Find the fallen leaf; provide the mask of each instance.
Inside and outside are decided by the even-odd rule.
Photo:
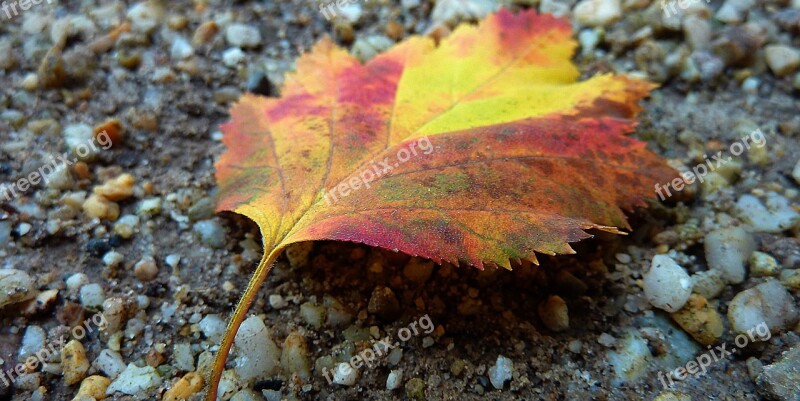
[[[265,253],[230,322],[216,360],[208,398],[212,400],[234,336],[275,259],[289,243],[322,240],[353,241],[444,262],[468,264],[482,269],[486,264],[510,268],[512,261],[536,261],[536,254],[574,254],[569,244],[591,236],[585,230],[596,229],[617,233],[630,228],[623,211],[645,205],[644,199],[654,197],[654,184],[668,181],[677,174],[639,141],[626,136],[636,125],[631,119],[640,109],[637,103],[655,86],[644,81],[608,74],[577,82],[579,70],[569,61],[576,47],[567,21],[529,11],[515,15],[503,9],[476,26],[461,26],[437,47],[429,37],[411,37],[364,65],[326,38],[298,60],[296,72],[287,76],[281,99],[246,95],[231,109],[231,120],[222,127],[227,150],[216,164],[220,195],[217,211],[233,211],[253,219],[261,229]]]

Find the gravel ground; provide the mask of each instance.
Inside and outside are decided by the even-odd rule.
[[[359,245],[324,242],[294,246],[273,270],[230,357],[222,400],[480,400],[652,399],[667,400],[800,400],[800,329],[797,306],[800,295],[799,147],[800,123],[800,2],[739,0],[660,3],[643,0],[520,0],[503,4],[565,15],[573,21],[580,44],[576,61],[587,77],[599,72],[631,73],[662,84],[645,104],[637,136],[679,168],[691,171],[701,165],[716,167],[693,184],[630,216],[635,231],[626,237],[604,234],[575,245],[578,256],[541,257],[541,267],[526,265],[499,271],[441,265]],[[246,91],[275,96],[295,58],[326,33],[365,60],[411,34],[447,35],[456,22],[476,20],[499,5],[489,0],[354,1],[329,22],[316,1],[223,2],[198,0],[165,2],[76,1],[10,2],[15,7],[0,10],[0,309],[0,367],[8,373],[0,381],[0,400],[197,400],[227,316],[261,256],[257,227],[238,215],[214,215],[214,161],[224,150],[218,129],[231,103]],[[397,346],[354,374],[335,367],[388,336]],[[48,180],[26,189],[19,180],[41,171]],[[705,374],[685,376],[680,367],[694,373],[705,360]]]

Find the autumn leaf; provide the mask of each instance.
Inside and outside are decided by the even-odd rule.
[[[253,219],[262,231],[265,254],[235,312],[218,354],[209,394],[212,400],[234,335],[274,261],[288,244],[304,241],[325,240],[352,241],[445,262],[510,268],[512,261],[536,261],[536,254],[574,254],[569,244],[591,236],[585,231],[595,229],[617,233],[630,228],[623,211],[645,205],[644,200],[653,197],[655,183],[668,182],[676,173],[640,142],[625,135],[635,128],[631,119],[641,108],[636,104],[655,86],[640,80],[608,74],[578,82],[579,70],[569,61],[576,47],[567,21],[529,11],[515,15],[503,9],[476,26],[462,26],[437,46],[429,37],[411,37],[364,65],[326,38],[298,60],[296,71],[288,76],[280,99],[246,95],[231,109],[231,120],[222,127],[227,150],[216,164],[220,195],[218,211],[232,211]]]

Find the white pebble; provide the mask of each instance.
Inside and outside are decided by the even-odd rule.
[[[114,232],[119,235],[126,239],[128,239],[132,237],[138,227],[140,221],[138,216],[132,215],[123,215],[115,222],[114,227]]]
[[[271,337],[269,330],[261,319],[256,316],[251,316],[243,322],[235,339],[235,343],[238,353],[235,370],[241,380],[246,382],[252,380],[266,379],[277,371],[280,365],[281,351]]]
[[[751,236],[747,231],[740,227],[729,227],[715,230],[706,235],[704,244],[707,263],[710,268],[720,271],[724,279],[730,283],[736,284],[740,283],[744,280],[746,275],[745,264],[755,249],[755,244]]]
[[[601,334],[598,338],[598,343],[606,347],[612,347],[616,342],[616,338],[606,333],[601,333]]]
[[[40,326],[30,326],[25,330],[19,350],[19,360],[24,360],[30,356],[34,355],[45,347],[46,335],[45,331]]]
[[[23,222],[18,225],[17,230],[17,231],[20,236],[24,236],[28,233],[29,233],[32,228],[32,225],[28,223]]]
[[[164,15],[164,10],[156,1],[146,1],[144,2],[138,3],[131,7],[127,14],[127,18],[131,21],[131,25],[134,31],[142,33],[151,33],[159,24]]]
[[[580,25],[586,26],[599,27],[606,26],[614,22],[620,18],[622,14],[620,0],[583,0],[575,6],[573,11],[574,17]]]
[[[772,333],[779,332],[795,324],[798,319],[798,311],[792,297],[783,285],[777,280],[769,279],[769,280],[752,288],[742,291],[733,298],[728,307],[728,318],[734,332],[743,333],[756,328],[761,324],[766,325]]]
[[[222,56],[223,64],[231,68],[235,67],[240,64],[246,59],[246,55],[241,49],[237,47],[233,47],[228,49],[224,51]]]
[[[179,343],[174,345],[173,350],[173,354],[174,364],[177,369],[187,372],[191,372],[195,370],[194,365],[194,356],[191,349],[191,345],[187,343]]]
[[[161,199],[156,197],[142,200],[139,204],[137,211],[137,215],[155,215],[160,213],[162,208],[161,205]]]
[[[242,48],[253,48],[259,46],[261,43],[261,35],[258,29],[252,26],[238,23],[235,23],[228,26],[225,33],[226,40],[230,45]]]
[[[788,46],[778,45],[771,45],[765,47],[765,58],[770,69],[775,75],[780,77],[788,75],[797,70],[800,65],[800,52]]]
[[[361,4],[358,2],[351,2],[338,8],[339,12],[338,15],[344,19],[352,24],[357,23],[361,18],[363,12]]]
[[[691,276],[692,280],[692,286],[693,292],[706,298],[707,299],[712,299],[717,297],[724,289],[727,283],[722,274],[719,270],[713,269],[711,270],[701,271],[696,273]]]
[[[600,37],[597,32],[593,29],[584,29],[579,32],[578,37],[579,42],[581,46],[581,52],[584,56],[588,56],[592,54],[600,40]]]
[[[649,303],[655,307],[670,312],[674,312],[682,308],[691,294],[692,288],[692,284],[691,279],[684,269],[668,256],[664,255],[655,255],[652,261],[651,267],[648,271],[644,273],[643,280],[644,294]]]
[[[451,24],[465,20],[478,20],[497,10],[500,6],[500,2],[493,0],[438,0],[435,5],[431,14],[431,19],[436,23],[442,23]]]
[[[798,160],[798,161],[795,165],[792,171],[792,176],[796,183],[800,184],[800,160]]]
[[[397,370],[392,370],[389,374],[387,378],[386,385],[386,389],[391,391],[397,389],[402,385],[403,373],[403,369],[395,369]]]
[[[93,361],[92,366],[95,370],[102,372],[105,376],[113,380],[126,370],[126,366],[122,357],[118,352],[107,349],[103,349],[98,355],[97,358]]]
[[[66,190],[71,188],[74,182],[68,166],[64,165],[60,165],[55,168],[52,172],[48,172],[43,178],[45,182],[45,185],[49,188],[60,190]]]
[[[281,309],[287,306],[288,306],[288,302],[286,301],[284,297],[278,294],[271,294],[268,299],[269,301],[270,306],[274,309]]]
[[[176,36],[171,46],[170,51],[170,55],[173,60],[183,60],[188,58],[194,55],[194,49],[189,42],[185,39],[179,36]]]
[[[70,276],[66,279],[66,284],[67,288],[70,293],[77,293],[81,287],[89,283],[89,279],[87,275],[83,273],[77,273]]]
[[[503,388],[504,383],[512,379],[513,371],[513,364],[511,360],[505,356],[499,355],[494,366],[489,369],[489,378],[492,384],[492,386],[499,390]]]
[[[101,307],[105,298],[104,290],[100,284],[93,283],[91,284],[87,284],[81,287],[80,292],[80,301],[83,306],[88,309],[97,309]]]
[[[165,257],[165,263],[169,266],[174,269],[178,267],[181,259],[181,256],[177,254],[170,254]]]
[[[93,143],[94,132],[91,126],[84,124],[72,124],[74,125],[69,125],[64,128],[63,135],[66,145],[71,152],[81,155],[83,159],[92,159],[98,151],[90,145]]]
[[[336,365],[333,374],[333,382],[340,385],[351,386],[355,384],[358,378],[358,370],[354,369],[347,363],[342,362]]]
[[[124,260],[124,256],[120,253],[115,251],[109,251],[104,255],[102,259],[105,266],[110,267],[116,267]]]
[[[742,195],[737,202],[736,206],[740,217],[757,231],[773,233],[778,233],[790,228],[800,218],[800,214],[793,209],[786,198],[774,192],[768,192],[764,204],[755,196],[748,194]]]
[[[226,329],[227,323],[216,314],[206,315],[198,324],[198,328],[211,342],[216,343],[220,341]]]
[[[107,389],[106,394],[110,396],[117,392],[128,395],[133,395],[150,394],[162,384],[162,380],[154,368],[150,366],[140,368],[131,363],[119,377],[111,383]]]
[[[647,341],[634,331],[631,331],[622,338],[615,350],[609,350],[607,355],[608,363],[613,367],[614,375],[612,380],[612,384],[640,381],[645,374],[650,371],[652,356],[649,349]]]

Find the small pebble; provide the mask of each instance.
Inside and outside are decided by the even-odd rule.
[[[796,183],[800,184],[800,160],[798,160],[793,169],[791,174]],[[798,74],[798,77],[800,77],[800,74]]]
[[[346,386],[351,386],[355,385],[358,379],[358,370],[352,368],[349,363],[343,363],[336,364],[336,366],[333,372],[333,381],[334,383]]]
[[[170,49],[170,57],[174,60],[182,60],[190,58],[194,55],[194,49],[190,43],[185,39],[181,37],[176,37],[173,42]]]
[[[195,372],[189,372],[184,376],[171,388],[163,396],[162,401],[181,401],[189,399],[195,394],[199,392],[203,389],[204,383],[203,377],[199,374]]]
[[[410,259],[403,269],[403,276],[415,284],[420,285],[426,282],[431,276],[434,268],[434,264],[432,261],[414,257]]]
[[[781,268],[776,259],[772,256],[766,253],[758,251],[754,251],[749,260],[749,266],[751,274],[758,277],[773,276],[778,275]]]
[[[764,366],[756,382],[768,395],[770,399],[785,401],[794,400],[800,400],[800,368],[800,346],[795,344],[788,350],[777,356],[775,362],[769,365]]]
[[[233,68],[240,64],[246,60],[246,55],[241,49],[237,47],[233,47],[228,49],[224,51],[222,56],[223,64],[228,67]]]
[[[70,340],[64,347],[61,352],[63,374],[65,382],[69,386],[80,382],[86,377],[86,373],[91,366],[89,361],[86,356],[86,352],[84,346],[77,340]]]
[[[405,391],[406,395],[410,400],[415,401],[426,401],[425,391],[427,387],[425,381],[420,378],[412,378],[406,383],[405,387]]]
[[[137,209],[137,215],[155,215],[161,212],[161,198],[149,198],[141,201]]]
[[[714,299],[726,288],[727,283],[722,274],[719,270],[713,269],[711,270],[699,271],[691,276],[692,282],[692,291],[708,299]]]
[[[236,359],[235,370],[239,378],[244,381],[257,380],[263,380],[275,373],[280,368],[281,350],[271,338],[270,331],[266,326],[261,318],[252,315],[243,322],[235,338],[235,346],[241,351]]]
[[[169,266],[174,269],[178,268],[179,265],[181,260],[181,256],[177,254],[170,254],[165,257],[165,263]]]
[[[284,308],[289,305],[288,304],[284,297],[278,294],[271,294],[268,299],[269,301],[270,306],[274,309],[280,309]]]
[[[723,332],[723,327],[722,318],[714,307],[708,303],[706,299],[701,296],[693,294],[683,308],[670,316],[689,334],[697,341],[704,345],[711,345],[717,343]]]
[[[755,249],[755,244],[751,234],[741,227],[730,227],[715,230],[706,235],[704,243],[706,259],[710,268],[721,272],[726,281],[735,284],[741,283],[745,279],[746,275],[745,263]]]
[[[163,381],[156,370],[152,366],[147,366],[140,368],[131,363],[127,367],[107,388],[106,395],[111,396],[118,392],[124,394],[129,395],[152,394],[157,388],[161,386]]]
[[[122,174],[115,178],[107,181],[103,184],[94,188],[94,194],[99,195],[108,200],[116,202],[117,201],[124,200],[132,196],[135,182],[135,178],[130,174]]]
[[[499,8],[500,3],[493,0],[440,0],[436,2],[431,15],[431,20],[436,24],[440,23],[453,25],[458,22],[465,21],[473,21],[482,19]]]
[[[16,303],[34,298],[37,294],[34,280],[26,273],[19,270],[9,269],[0,269],[0,308]]]
[[[657,255],[653,257],[650,269],[644,273],[643,280],[643,287],[645,296],[650,304],[660,309],[670,312],[674,312],[682,308],[688,299],[692,291],[692,280],[683,268],[676,263],[673,259],[665,255]]]
[[[765,325],[773,334],[782,331],[795,324],[800,316],[791,295],[779,281],[772,279],[739,293],[732,299],[728,306],[728,319],[734,332],[743,333],[757,328],[761,325]]]
[[[777,76],[780,77],[786,76],[796,71],[800,65],[800,52],[796,49],[787,46],[779,45],[771,45],[765,47],[765,56],[767,64],[772,72]]]
[[[308,380],[311,375],[311,365],[309,359],[309,353],[308,346],[304,337],[299,332],[291,332],[284,341],[281,357],[281,364],[283,371],[290,374],[294,373],[304,380]]]
[[[800,290],[800,269],[785,269],[780,272],[779,278],[781,282],[788,288],[795,290]]]
[[[215,249],[223,249],[226,243],[226,231],[216,218],[209,220],[205,220],[194,223],[193,230],[203,243],[208,246]]]
[[[158,1],[145,1],[136,4],[131,7],[127,13],[127,17],[131,22],[132,29],[137,32],[148,34],[156,29],[164,17],[165,11]]]
[[[106,398],[106,391],[110,383],[109,379],[105,377],[97,375],[93,375],[86,378],[82,381],[78,391],[73,401],[83,399],[80,397],[92,397],[89,399],[102,400]]]
[[[225,33],[225,37],[229,45],[244,48],[254,48],[259,46],[262,42],[261,35],[258,29],[252,26],[238,23],[234,23],[227,27]]]
[[[736,208],[739,216],[742,220],[749,224],[753,230],[761,232],[778,233],[791,228],[800,218],[800,213],[793,209],[788,199],[774,192],[767,192],[763,202],[756,196],[749,194],[745,194],[740,197],[736,204]]]
[[[104,349],[98,354],[97,358],[93,361],[92,366],[95,370],[102,372],[105,376],[113,379],[119,376],[122,372],[126,370],[126,366],[121,355],[117,352],[109,349]]]
[[[574,7],[573,14],[578,23],[583,26],[600,27],[607,26],[616,21],[622,16],[622,10],[620,0],[582,0]]]
[[[386,389],[390,391],[396,390],[402,385],[403,373],[403,369],[395,369],[390,372],[387,378],[386,385]]]
[[[103,256],[102,260],[105,266],[113,268],[117,266],[124,261],[124,257],[121,253],[114,251],[110,251]]]
[[[198,324],[199,329],[211,342],[215,343],[220,342],[227,326],[226,322],[217,315],[215,313],[204,317]]]
[[[83,306],[88,309],[99,309],[102,305],[105,299],[104,290],[100,284],[93,283],[84,285],[80,288],[80,301]]]
[[[32,325],[26,328],[22,340],[19,350],[19,360],[25,360],[29,357],[34,356],[36,353],[45,348],[46,333],[40,326]]]
[[[391,322],[399,316],[400,311],[400,305],[393,291],[387,287],[376,287],[373,292],[368,304],[368,312],[377,316],[384,321]]]
[[[568,308],[566,303],[562,298],[557,295],[553,295],[548,298],[546,302],[542,303],[538,308],[538,314],[547,328],[553,331],[558,332],[566,330],[569,328],[569,321]]]
[[[489,378],[493,387],[499,390],[503,389],[505,383],[511,380],[513,375],[513,362],[507,357],[499,355],[494,366],[489,369]]]
[[[612,336],[606,333],[602,333],[598,338],[598,343],[606,347],[611,347],[616,343],[616,339]]]
[[[157,277],[158,273],[158,267],[155,261],[152,257],[146,257],[137,262],[134,268],[134,274],[137,279],[144,282],[148,282],[153,280]]]
[[[97,194],[92,194],[83,204],[83,212],[90,218],[97,218],[103,220],[114,221],[118,218],[120,211],[119,205]]]
[[[115,234],[119,235],[125,239],[130,239],[134,234],[138,228],[139,224],[139,217],[132,215],[125,215],[116,220],[113,230]]]

